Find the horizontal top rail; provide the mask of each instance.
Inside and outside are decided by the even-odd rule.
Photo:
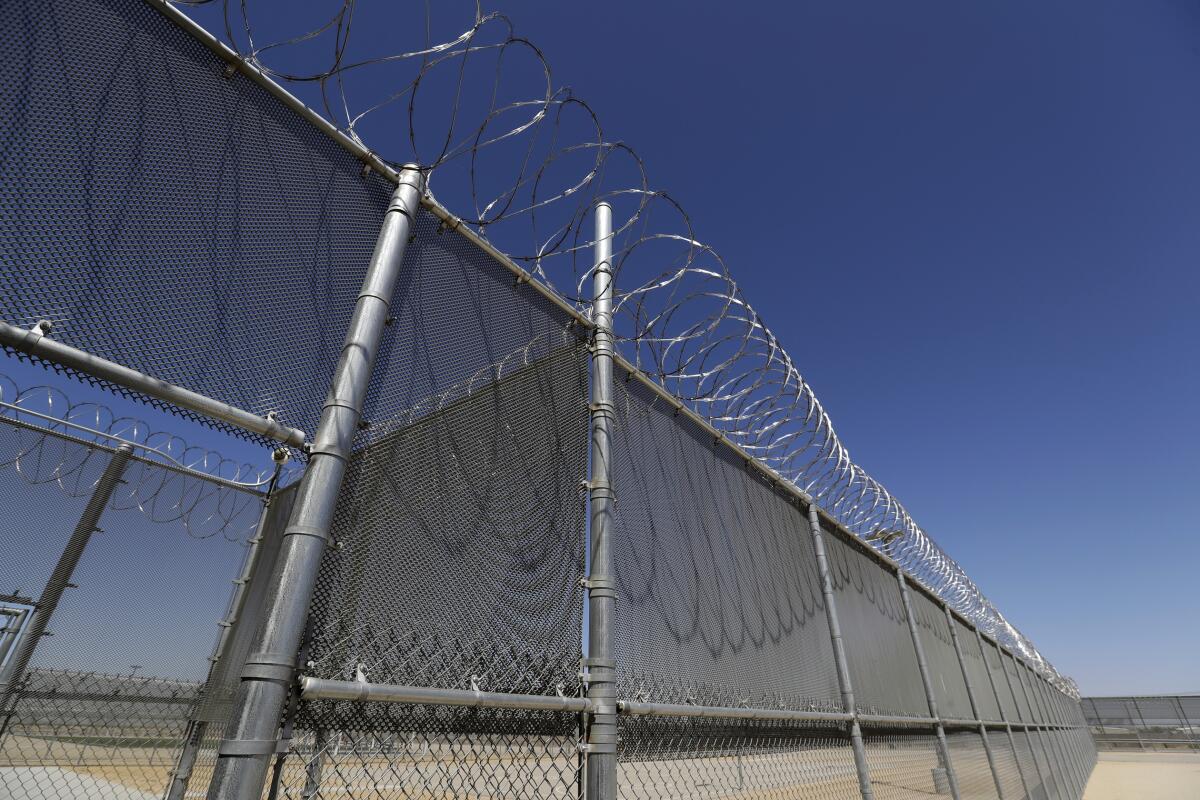
[[[587,698],[556,695],[538,695],[439,688],[324,679],[311,676],[300,676],[299,681],[302,699],[306,701],[342,701],[366,703],[411,704],[519,710],[536,710],[587,713],[593,711],[593,702]],[[1069,729],[1077,726],[1044,723],[1004,722],[992,720],[954,720],[929,717],[727,706],[710,706],[617,700],[617,710],[622,716],[703,719],[723,719],[770,722],[848,722],[856,720],[867,725],[903,725],[932,726],[940,722],[955,727],[1002,726],[1007,724],[1020,728]]]
[[[34,357],[41,358],[219,421],[226,423],[250,432],[298,448],[305,447],[305,435],[303,431],[285,426],[271,418],[258,416],[250,412],[164,381],[52,339],[48,336],[49,326],[45,323],[40,323],[29,331],[0,320],[0,344]]]
[[[525,710],[544,710],[582,712],[590,710],[592,702],[584,697],[571,697],[555,695],[534,695],[383,684],[354,681],[342,681],[303,676],[299,680],[302,698],[309,701],[322,700],[336,700],[362,702],[417,704]]]
[[[630,716],[646,716],[714,719],[719,718],[770,721],[816,721],[847,722],[853,719],[855,715],[849,713],[756,708],[748,707],[731,707],[657,703],[618,700],[617,705],[620,713]]]

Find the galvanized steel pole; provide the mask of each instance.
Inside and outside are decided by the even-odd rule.
[[[82,514],[41,593],[8,662],[0,674],[0,714],[4,714],[0,726],[0,738],[6,733],[27,668],[66,589],[70,586],[74,572],[93,534],[100,531],[97,525],[124,472],[133,452],[132,445],[122,444],[114,452],[100,477]]]
[[[298,489],[268,589],[266,608],[253,651],[246,660],[234,706],[235,714],[218,749],[218,759],[208,794],[209,800],[257,800],[261,795],[270,761],[276,750],[281,716],[295,673],[295,665],[323,552],[329,539],[334,513],[394,291],[424,188],[423,178],[415,166],[403,168],[387,209],[379,236],[361,288],[312,445],[310,459]]]
[[[587,581],[589,608],[588,655],[585,663],[592,710],[587,732],[586,796],[591,800],[615,800],[617,793],[617,729],[616,680],[612,630],[616,600],[612,549],[614,493],[611,482],[611,426],[615,407],[613,401],[613,344],[612,321],[613,282],[612,248],[613,238],[611,206],[601,201],[595,208],[595,259],[592,308],[593,336],[591,384],[591,468],[588,486],[590,515],[590,569]]]
[[[49,321],[41,321],[33,330],[25,330],[0,321],[0,343],[19,351],[72,369],[196,413],[211,419],[221,421],[250,432],[299,448],[304,446],[305,437],[303,431],[283,425],[272,418],[259,416],[228,404],[169,383],[54,340],[47,335],[51,328]]]
[[[816,505],[810,502],[808,506],[808,518],[822,591],[844,711],[853,715],[857,715],[852,683],[838,616],[836,610],[833,582],[824,546],[819,516]],[[858,721],[855,717],[849,724],[849,728],[860,792],[862,800],[874,800],[861,729]]]
[[[1026,797],[1031,796],[1030,784],[1019,756],[1011,724],[1000,698],[994,676],[983,654],[983,640],[979,630],[975,627],[974,632],[993,696],[1002,721],[1005,723],[1005,730],[1022,785],[1023,791]],[[946,607],[946,613],[956,651],[971,700],[977,718],[981,718],[975,698],[966,666],[960,641],[957,634],[957,626],[950,611]],[[1003,670],[1003,654],[998,652],[1002,672]]]
[[[183,747],[171,773],[165,800],[184,800],[193,770],[209,727],[209,721],[200,718],[200,712],[214,687],[214,681],[227,668],[223,661],[235,628],[243,617],[250,585],[256,574],[268,519],[272,515],[273,496],[279,475],[278,465],[270,490],[264,500],[264,504],[254,536],[249,541],[249,546],[240,576],[233,582],[235,587],[228,617],[220,623],[220,633],[210,661],[210,666],[206,680],[200,691],[185,733]]]
[[[961,797],[956,776],[951,759],[946,735],[939,713],[926,659],[911,601],[907,581],[903,572],[897,569],[896,574],[903,606],[907,620],[930,715],[935,721],[935,728],[942,767],[945,771],[952,797],[957,800]]]
[[[973,716],[980,721],[979,730],[986,756],[993,779],[996,786],[999,800],[1005,800],[1004,790],[988,735],[986,726],[983,722],[983,717],[979,709],[971,679],[966,669],[955,622],[948,606],[942,605],[943,610],[951,636],[952,643],[963,678]],[[986,669],[987,663],[985,658],[984,663]]]

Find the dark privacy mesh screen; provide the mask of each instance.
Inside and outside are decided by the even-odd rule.
[[[1022,730],[1013,730],[1013,736],[1016,747],[1016,756],[1027,785],[1029,800],[1045,800],[1046,796],[1044,783],[1039,761],[1034,755],[1034,750],[1037,746],[1032,739],[1032,733]]]
[[[1013,696],[1005,679],[1001,656],[995,645],[990,641],[984,640],[983,645],[984,664],[995,682],[996,693],[999,697],[999,703],[1005,719],[1012,720],[1020,719],[1020,713]]]
[[[1036,722],[1044,722],[1044,715],[1040,704],[1035,693],[1035,686],[1027,668],[1023,663],[1015,660],[1016,676],[1014,683],[1014,691],[1020,693],[1026,698],[1029,709],[1029,720]]]
[[[961,626],[959,630],[960,635],[959,639],[964,658],[964,663],[972,685],[979,715],[981,719],[996,720],[1000,719],[999,706],[996,699],[996,693],[1004,691],[1004,676],[998,672],[990,675],[980,647],[979,640],[973,632]],[[991,680],[995,679],[995,693],[993,690]]]
[[[459,234],[441,229],[430,215],[423,215],[414,231],[415,254],[405,261],[392,304],[392,317],[376,365],[364,414],[370,426],[360,435],[336,513],[334,535],[339,545],[327,552],[313,610],[311,658],[320,677],[353,678],[359,662],[374,682],[469,689],[472,674],[486,690],[548,693],[560,682],[575,688],[580,657],[585,509],[582,483],[588,475],[587,351],[572,317],[526,285],[517,285],[511,272]]]
[[[1031,713],[1027,697],[1020,682],[1015,661],[1007,655],[1000,660],[1005,673],[996,677],[998,691],[1002,694],[1011,694],[1017,713],[1015,718],[1024,721],[1032,721],[1033,717]]]
[[[278,412],[286,423],[312,431],[392,187],[379,176],[362,177],[359,164],[333,141],[243,76],[222,77],[223,61],[148,5],[128,0],[8,0],[0,5],[0,212],[0,320],[24,327],[44,318],[55,322],[54,338],[257,413]]]
[[[1006,798],[1025,798],[1026,794],[1020,768],[1012,742],[1009,738],[1007,732],[1000,730],[990,730],[989,735],[989,740],[996,763],[1002,789]]]
[[[920,636],[939,713],[943,718],[962,719],[974,718],[963,675],[944,610],[919,590],[911,589],[909,593]],[[975,687],[990,691],[990,687]]]
[[[24,673],[16,675],[12,693],[0,693],[0,796],[32,800],[157,796],[165,787],[191,720],[224,721],[229,704],[213,704],[205,687],[221,625],[228,622],[233,588],[248,555],[247,541],[264,506],[255,494],[205,485],[202,480],[131,459],[80,555],[69,582]],[[113,457],[109,452],[4,420],[0,420],[0,594],[17,594],[27,609],[38,599],[78,523],[95,484]],[[223,536],[183,512],[207,491],[225,494],[217,504],[234,518]],[[14,607],[10,596],[0,606]]]
[[[870,556],[865,546],[826,529],[824,539],[835,591],[835,600],[847,653],[856,702],[862,712],[928,716],[929,710],[921,680],[912,639],[895,574],[882,568],[880,562]]]
[[[616,392],[617,415],[613,451],[617,530],[614,551],[618,588],[615,649],[622,698],[732,706],[841,709],[829,635],[806,515],[724,447],[714,446],[713,436],[683,417],[642,383],[618,374]]]
[[[999,796],[994,778],[989,765],[981,736],[975,732],[958,731],[947,733],[947,741],[951,760],[956,776],[961,800],[995,800]]]
[[[1105,697],[1083,698],[1079,707],[1065,709],[1064,713],[1074,722],[1085,717],[1097,745],[1102,749],[1189,749],[1200,752],[1200,696],[1178,696]]]
[[[334,534],[339,545],[327,552],[314,607],[313,675],[351,680],[359,663],[373,682],[466,689],[473,674],[485,690],[552,693],[559,682],[575,687],[580,655],[583,506],[580,484],[586,473],[585,350],[575,345],[480,387],[425,417],[380,436],[354,458],[338,510]]]
[[[393,302],[393,316],[373,376],[365,415],[370,425],[359,437],[334,519],[336,547],[326,550],[311,617],[306,671],[318,677],[431,687],[539,694],[578,694],[581,647],[588,424],[587,351],[581,326],[473,245],[424,216],[415,229],[418,256],[407,259]],[[570,714],[306,701],[298,706],[291,751],[280,774],[280,797],[571,797],[578,792],[578,717]]]

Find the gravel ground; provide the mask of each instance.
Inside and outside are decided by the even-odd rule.
[[[1141,752],[1124,753],[1102,752],[1086,789],[1084,800],[1200,800],[1200,753]]]

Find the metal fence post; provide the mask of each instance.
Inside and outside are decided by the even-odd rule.
[[[1030,782],[1021,764],[1011,723],[1001,701],[995,678],[984,655],[984,644],[982,636],[978,628],[973,628],[980,654],[995,702],[1005,726],[1008,739],[1012,750],[1024,791],[1027,796],[1031,795]],[[1006,682],[1008,677],[1003,664],[1004,653],[998,650],[1001,672],[1005,674]],[[962,662],[962,651],[958,649],[959,657],[963,667],[964,676],[968,681],[968,689],[970,685],[964,662]],[[947,608],[947,613],[951,620],[951,631],[955,636],[956,648],[958,644],[955,626]],[[1016,703],[1016,698],[1009,681],[1009,690],[1014,702],[1014,708],[1020,711]]]
[[[874,800],[873,793],[861,730],[857,717],[857,712],[849,669],[836,608],[832,578],[824,546],[819,516],[816,505],[810,501],[808,508],[808,518],[831,638],[844,712],[855,715],[850,723],[849,728],[860,792],[863,800]]]
[[[245,557],[241,574],[234,582],[235,588],[227,619],[220,623],[220,634],[212,655],[206,680],[200,691],[185,733],[184,744],[170,777],[165,800],[184,800],[192,773],[210,724],[208,720],[199,717],[215,686],[230,675],[229,652],[234,639],[241,639],[247,635],[246,626],[254,624],[258,618],[256,614],[248,614],[247,604],[251,595],[260,593],[262,588],[257,585],[268,577],[277,551],[278,528],[287,521],[281,518],[290,508],[289,490],[276,491],[281,464],[276,469],[254,536],[249,540],[250,548]],[[263,543],[269,537],[271,542]]]
[[[1026,744],[1030,751],[1038,781],[1041,787],[1041,797],[1047,797],[1047,783],[1036,758],[1033,754],[1029,726],[1025,727],[1025,738]],[[1017,697],[1011,676],[1004,667],[1004,652],[998,650],[1001,664],[1001,669],[1018,713],[1020,715],[1020,706],[1016,701]],[[979,641],[982,656],[983,643],[981,635],[977,628],[976,634]],[[1003,710],[997,694],[997,705]],[[1015,663],[1015,659],[1010,655],[1010,659]],[[1021,720],[1025,722],[1032,722],[1032,720]],[[985,659],[985,669],[987,664]],[[1028,703],[1025,708],[1029,708]],[[990,677],[990,668],[988,672]]]
[[[398,185],[388,205],[377,242],[358,297],[310,451],[310,459],[298,489],[269,586],[266,608],[256,636],[254,649],[245,662],[231,720],[218,750],[218,758],[208,795],[211,800],[251,800],[260,797],[271,757],[276,751],[280,719],[294,678],[295,664],[321,560],[331,529],[332,519],[365,400],[370,377],[389,312],[389,307],[424,188],[421,173],[409,165],[400,172]]]
[[[935,730],[938,743],[941,766],[945,771],[952,797],[956,800],[960,800],[960,793],[956,776],[951,759],[947,740],[934,693],[916,619],[912,607],[907,581],[903,572],[897,569],[896,574],[903,606],[907,620],[930,715],[935,721]],[[935,788],[938,782],[935,775]]]
[[[957,631],[957,626],[948,606],[943,603],[942,607],[951,636],[952,642],[963,678],[973,716],[979,723],[979,732],[982,739],[990,770],[997,789],[999,800],[1005,800],[1004,792],[998,769],[984,722],[975,695],[975,690],[967,670]],[[985,670],[990,674],[985,657],[984,662]],[[997,697],[997,706],[1001,705]],[[1001,709],[1002,720],[1004,715]]]
[[[133,452],[131,444],[121,444],[113,453],[40,595],[7,664],[0,674],[0,714],[4,714],[0,726],[0,739],[4,736],[10,722],[28,666],[65,591],[69,587],[75,570],[93,534],[100,530],[97,526],[104,511],[124,472]]]
[[[612,316],[613,282],[612,255],[613,236],[611,206],[601,201],[595,208],[595,257],[592,316],[594,327],[591,385],[591,471],[589,481],[590,535],[590,569],[587,581],[589,608],[588,654],[585,662],[588,679],[588,698],[594,703],[587,735],[586,786],[588,800],[615,800],[617,793],[617,736],[616,673],[612,647],[615,598],[612,544],[614,495],[611,483],[611,426],[615,408],[613,401],[613,349]]]

